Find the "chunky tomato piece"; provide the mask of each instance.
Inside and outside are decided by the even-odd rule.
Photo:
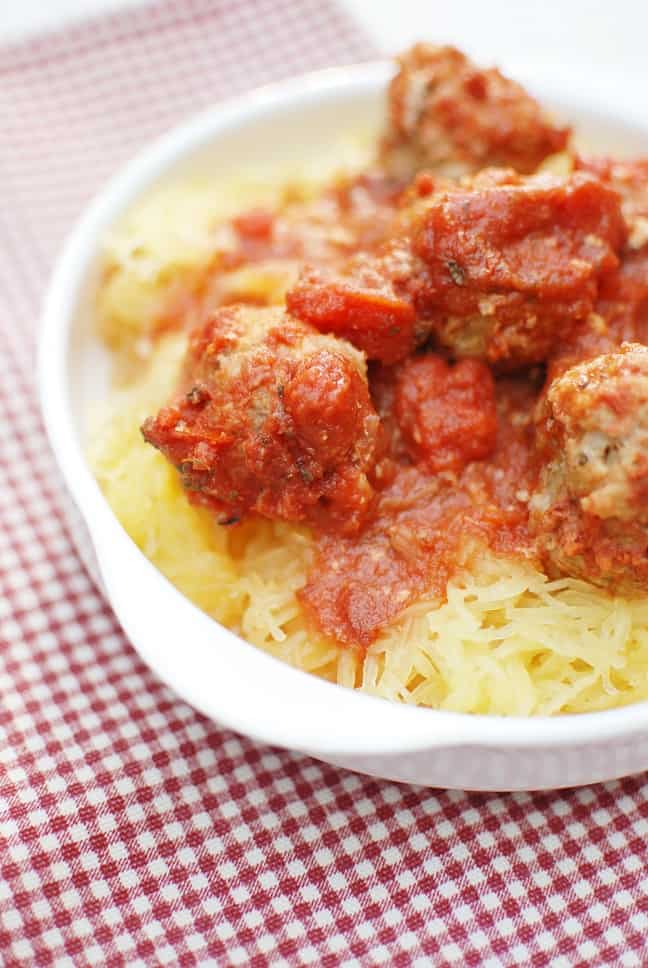
[[[388,278],[379,278],[378,285],[370,286],[361,279],[327,276],[315,270],[304,271],[294,288],[287,294],[287,308],[297,317],[309,323],[322,332],[335,334],[347,339],[366,353],[369,358],[391,363],[404,358],[414,345],[415,311],[411,303],[396,294]]]
[[[494,382],[491,372],[485,364],[475,360],[465,360],[452,367],[442,358],[431,354],[408,360],[400,369],[396,385],[395,414],[408,451],[413,460],[424,462],[432,472],[448,470],[458,472],[468,463],[488,457],[494,449],[497,437],[497,419]]]

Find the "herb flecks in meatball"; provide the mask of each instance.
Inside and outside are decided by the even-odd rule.
[[[531,501],[531,522],[545,566],[550,574],[578,576],[624,596],[648,591],[648,347],[626,342],[620,350],[572,367],[550,385],[540,411],[539,446],[545,463],[538,488]]]
[[[548,156],[564,149],[569,137],[569,129],[552,123],[534,99],[519,85],[495,69],[481,70],[456,48],[417,43],[399,59],[399,70],[391,82],[389,92],[389,127],[383,146],[383,159],[390,169],[400,175],[412,175],[423,167],[454,177],[494,165],[514,168],[523,173],[531,173]]]
[[[498,367],[512,369],[546,360],[557,343],[594,310],[601,278],[616,268],[626,232],[617,194],[588,174],[565,176],[540,175],[525,177],[499,170],[488,170],[448,191],[433,195],[414,232],[413,249],[426,268],[412,291],[419,316],[426,319],[441,344],[460,357],[479,357]]]
[[[325,529],[352,532],[358,528],[374,496],[366,474],[372,463],[379,422],[370,400],[363,356],[346,342],[322,335],[278,310],[238,306],[219,310],[192,334],[186,359],[183,392],[141,427],[145,438],[178,467],[185,487],[193,500],[218,512],[221,523],[232,523],[251,511],[271,518],[318,523]]]

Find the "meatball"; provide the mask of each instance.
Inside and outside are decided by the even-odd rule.
[[[572,575],[624,595],[645,594],[648,590],[648,348],[635,343],[624,343],[620,350],[572,367],[551,384],[540,408],[539,444],[543,465],[537,490],[530,503],[530,524],[537,538],[539,551],[550,575]]]
[[[324,529],[354,532],[371,506],[372,490],[366,475],[372,464],[379,423],[369,395],[363,356],[345,341],[321,335],[278,308],[263,309],[235,305],[218,310],[191,334],[181,392],[175,400],[142,425],[144,439],[159,449],[179,470],[183,484],[194,501],[217,511],[221,523],[229,525],[251,511],[270,518],[317,523]]]
[[[505,370],[546,361],[556,343],[593,311],[601,278],[620,264],[617,256],[626,236],[617,193],[585,172],[567,176],[540,175],[525,177],[500,170],[488,170],[450,190],[433,196],[414,233],[412,248],[427,270],[412,290],[418,315],[427,320],[438,341],[459,357],[478,357]]]
[[[400,58],[398,72],[391,82],[389,93],[389,125],[383,148],[383,161],[395,174],[412,176],[418,169],[429,168],[452,177],[476,171],[490,165],[509,167],[529,174],[548,156],[563,149],[568,141],[569,129],[553,125],[546,117],[538,104],[523,88],[494,69],[481,70],[456,48],[417,44]]]

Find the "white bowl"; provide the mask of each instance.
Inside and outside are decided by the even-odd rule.
[[[309,753],[323,760],[385,778],[447,788],[490,790],[538,789],[577,785],[622,776],[648,768],[648,703],[611,711],[567,717],[523,719],[456,714],[391,703],[332,685],[282,663],[245,642],[200,612],[149,563],[118,523],[98,487],[84,457],[82,430],[87,407],[108,393],[106,355],[93,326],[90,299],[97,280],[100,242],[109,226],[155,181],[186,166],[210,164],[215,177],[255,158],[276,162],[315,159],[320,149],[341,135],[380,121],[390,65],[382,63],[322,72],[290,80],[216,107],[163,137],[123,170],[89,207],[66,242],[46,295],[40,350],[39,379],[42,408],[49,438],[77,510],[73,534],[90,569],[98,579],[132,643],[144,659],[179,695],[222,724],[259,740]],[[648,149],[648,129],[625,115],[589,103],[587,92],[564,94],[535,84],[535,91],[550,108],[576,123],[590,145],[639,151]]]

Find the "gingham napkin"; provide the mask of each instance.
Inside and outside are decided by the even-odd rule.
[[[41,289],[63,234],[86,198],[140,143],[213,101],[282,75],[372,54],[360,33],[326,0],[183,0],[113,17],[0,51],[0,831],[0,959],[1,965],[312,965],[631,966],[648,965],[647,784],[643,777],[563,794],[500,796],[437,793],[366,779],[293,754],[261,747],[214,726],[180,701],[142,665],[77,559],[59,509],[56,474],[40,425],[33,387],[33,350]]]

